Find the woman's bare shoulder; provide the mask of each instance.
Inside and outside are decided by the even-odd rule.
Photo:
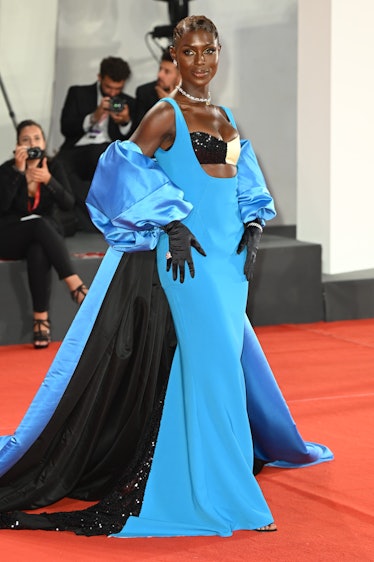
[[[134,132],[130,140],[139,145],[144,154],[152,155],[157,148],[165,146],[175,135],[175,122],[174,109],[170,103],[161,100],[157,103],[146,113],[138,127]]]

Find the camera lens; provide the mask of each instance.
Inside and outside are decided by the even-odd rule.
[[[39,147],[32,147],[27,149],[28,157],[28,159],[32,159],[30,160],[42,158],[44,153],[43,154],[43,150]]]
[[[110,111],[116,112],[117,113],[121,112],[124,108],[126,104],[126,101],[122,98],[118,96],[116,96],[110,99]]]

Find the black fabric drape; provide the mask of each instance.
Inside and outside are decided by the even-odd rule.
[[[0,480],[0,511],[35,508],[48,505],[64,497],[70,497],[87,500],[98,500],[110,492],[122,479],[128,468],[148,446],[145,442],[156,411],[159,419],[162,409],[160,405],[169,374],[176,343],[173,325],[167,301],[159,282],[154,251],[123,255],[109,288],[88,341],[70,382],[50,421],[40,436],[26,453]]]

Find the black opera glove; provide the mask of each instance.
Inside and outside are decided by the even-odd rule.
[[[255,219],[254,221],[249,222],[245,224],[245,228],[241,239],[237,249],[237,253],[240,254],[247,247],[247,254],[245,263],[244,268],[244,272],[246,277],[248,281],[252,280],[253,276],[257,253],[259,246],[263,230],[259,220]]]
[[[198,241],[189,229],[184,224],[177,220],[169,223],[162,229],[168,234],[169,240],[169,251],[167,255],[167,259],[166,270],[169,271],[172,267],[173,277],[173,281],[177,280],[179,270],[179,279],[182,284],[185,278],[185,262],[187,262],[192,279],[195,274],[194,265],[191,252],[191,247],[194,247],[201,255],[206,256],[205,252]]]

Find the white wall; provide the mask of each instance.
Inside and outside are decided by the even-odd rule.
[[[275,199],[278,216],[271,224],[296,224],[296,119],[297,73],[297,2],[269,2],[258,3],[257,10],[253,8],[250,16],[243,13],[241,19],[236,22],[237,29],[232,29],[229,42],[230,56],[235,65],[235,88],[232,94],[232,103],[242,132],[252,140],[270,189]]]
[[[9,111],[2,90],[0,94],[0,163],[11,157],[15,144],[15,129],[9,112],[14,111],[16,123],[28,118],[38,121],[47,131],[49,127],[52,107],[52,97],[55,66],[57,16],[58,0],[0,0],[0,73],[4,89],[10,105]]]
[[[373,62],[374,58],[374,4],[372,0],[299,0],[299,24],[300,36],[299,47],[298,144],[298,192],[297,233],[298,239],[322,244],[322,264],[324,273],[333,274],[374,268],[374,254],[372,250],[374,239],[374,223],[372,219],[372,210],[374,206],[373,174],[374,84]]]
[[[128,61],[133,71],[133,75],[126,88],[129,94],[133,94],[137,85],[154,79],[158,65],[147,46],[145,36],[156,26],[169,24],[167,2],[155,0],[44,0],[0,0],[0,18],[1,72],[18,121],[29,116],[41,121],[48,134],[49,151],[53,153],[60,146],[62,139],[59,130],[59,115],[69,85],[95,82],[101,58],[110,55],[120,56]],[[297,0],[231,0],[227,2],[212,0],[190,0],[189,14],[204,14],[213,19],[219,29],[222,46],[221,66],[212,89],[214,102],[230,106],[233,110],[242,135],[251,139],[276,202],[278,216],[271,224],[296,224],[296,67],[297,45]],[[14,147],[14,131],[3,100],[0,99],[0,162],[9,157]],[[151,40],[152,47],[156,57],[160,51]],[[57,37],[55,33],[56,10],[58,6]],[[53,58],[55,62],[55,75],[53,84]]]

